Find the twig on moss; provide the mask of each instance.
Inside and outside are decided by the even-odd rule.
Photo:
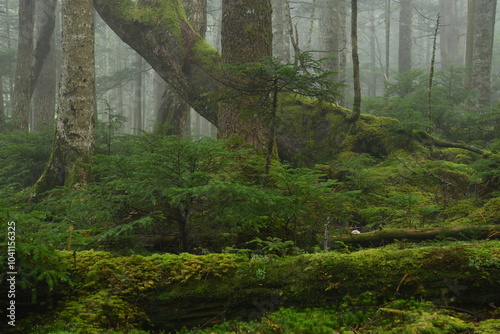
[[[405,273],[405,274],[398,285],[395,291],[394,296],[395,298],[399,293],[399,291],[403,283],[406,279],[408,277],[409,273]]]
[[[480,320],[486,320],[486,318],[472,311],[471,311],[461,308],[450,306],[442,305],[438,305],[435,307],[443,309],[447,309],[459,312],[465,313],[471,315],[477,319]]]

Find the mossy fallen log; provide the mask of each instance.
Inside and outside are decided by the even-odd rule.
[[[338,236],[331,239],[331,244],[333,249],[339,248],[345,245],[367,247],[378,247],[400,241],[414,242],[434,240],[455,240],[460,241],[494,239],[500,239],[500,226],[496,225],[490,225],[486,226],[471,226],[463,227],[441,228],[407,229],[384,229],[362,233]]]
[[[500,303],[500,241],[477,242],[456,242],[448,246],[416,247],[401,249],[401,244],[353,252],[347,254],[334,251],[289,257],[259,256],[248,257],[231,254],[211,254],[200,256],[188,254],[157,254],[149,256],[114,257],[107,252],[61,252],[61,261],[65,262],[74,284],[54,287],[66,292],[67,299],[58,301],[50,315],[42,319],[52,319],[50,324],[37,321],[37,328],[63,324],[66,331],[93,333],[103,329],[127,330],[137,328],[170,331],[186,326],[193,327],[204,326],[229,319],[252,320],[283,306],[312,307],[339,304],[348,296],[355,298],[367,292],[381,304],[396,298],[416,298],[436,304],[476,310],[489,308]],[[25,323],[33,327],[32,318]]]

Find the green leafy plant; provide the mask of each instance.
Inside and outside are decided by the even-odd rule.
[[[255,243],[263,250],[265,254],[272,254],[280,256],[293,255],[300,253],[300,250],[295,246],[293,241],[289,240],[283,242],[280,238],[274,237],[269,237],[265,240],[261,240],[260,238],[256,238],[253,240],[246,243],[249,244]]]

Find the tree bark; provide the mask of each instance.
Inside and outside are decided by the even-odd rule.
[[[53,126],[56,106],[56,62],[55,35],[54,31],[56,18],[55,11],[57,0],[41,0],[36,2],[35,19],[35,30],[38,34],[35,55],[35,60],[31,83],[31,88],[33,92],[32,101],[32,105],[37,107],[33,109],[33,130],[38,131]]]
[[[285,63],[290,62],[290,37],[287,29],[285,28],[287,24],[285,13],[285,5],[284,0],[272,0],[273,16],[273,56],[277,58],[281,61]]]
[[[143,127],[143,112],[142,103],[143,97],[142,93],[143,89],[143,58],[138,54],[136,54],[136,76],[134,84],[134,97],[133,118],[134,134],[138,135],[142,133]]]
[[[5,127],[6,117],[5,107],[3,95],[4,94],[3,83],[3,77],[0,73],[0,133],[5,131]]]
[[[464,57],[466,28],[465,21],[465,0],[439,0],[441,20],[440,37],[441,65],[441,70],[446,70],[453,66],[460,67],[464,65]]]
[[[123,86],[119,85],[117,89],[116,98],[116,114],[119,115],[126,117],[126,115],[123,100]],[[116,49],[115,60],[116,58],[115,65],[115,71],[120,71],[123,69],[122,48],[123,48],[121,40],[117,39],[116,38],[115,51]]]
[[[29,113],[31,94],[30,84],[33,61],[34,20],[35,14],[35,2],[31,0],[19,0],[19,29],[18,42],[17,59],[14,90],[13,97],[13,110],[12,114],[14,121],[16,131],[25,131],[29,130]]]
[[[398,65],[398,73],[403,73],[409,71],[412,67],[412,17],[413,7],[412,0],[404,0],[400,2],[399,29]]]
[[[190,111],[190,106],[173,88],[168,85],[166,85],[162,93],[161,102],[157,111],[157,120],[160,130],[166,135],[175,135],[182,137],[185,133],[186,120]],[[207,0],[182,0],[183,5],[190,23],[194,31],[198,33],[203,39],[205,37],[207,26]]]
[[[328,58],[323,63],[324,69],[335,72],[334,81],[340,84],[345,84],[346,80],[346,56],[347,52],[346,47],[346,29],[347,7],[344,0],[323,0],[323,8],[320,28],[323,43],[322,48],[325,52],[321,55]],[[343,99],[343,92],[339,101],[339,105],[345,105],[345,101]]]
[[[390,48],[391,26],[391,19],[392,13],[391,4],[391,0],[385,0],[387,1],[386,5],[385,20],[385,43],[386,41],[385,50],[385,70],[384,74],[386,82],[389,82],[390,66]],[[386,85],[385,94],[386,95],[388,95],[387,90],[388,85]]]
[[[222,52],[222,60],[225,64],[236,65],[252,62],[258,62],[272,55],[272,10],[270,0],[239,1],[225,0],[222,7],[222,34],[221,38]],[[225,100],[219,108],[218,137],[224,139],[237,139],[249,144],[259,152],[265,153],[269,136],[269,109],[262,106],[263,101],[268,97],[262,94],[241,93],[233,90],[234,86],[244,87],[249,78],[242,77],[240,73],[231,69],[226,69],[226,86],[223,95]]]
[[[172,87],[168,86],[164,89],[163,93],[158,111],[157,118],[158,125],[160,125],[160,129],[165,136],[175,135],[181,137],[183,136],[190,107],[186,102],[181,99]]]
[[[37,82],[44,67],[45,61],[50,54],[55,52],[55,47],[54,34],[56,19],[56,13],[55,13],[57,2],[56,0],[41,0],[36,2],[35,11],[35,27],[37,34],[36,47],[34,53],[34,61],[31,75],[30,90],[30,98],[36,87]]]
[[[354,90],[353,113],[350,119],[351,122],[355,122],[359,119],[361,111],[361,89],[360,76],[358,48],[357,18],[358,14],[357,5],[357,0],[351,0],[351,34],[352,50],[353,72],[353,86]]]
[[[466,67],[467,68],[466,89],[474,95],[466,101],[466,110],[480,113],[483,107],[491,107],[491,69],[492,63],[493,43],[497,0],[469,0],[467,34]]]
[[[43,174],[34,187],[34,196],[57,186],[80,186],[89,182],[89,172],[88,167],[81,164],[89,161],[94,151],[94,98],[95,82],[94,49],[94,15],[92,7],[92,0],[62,0],[62,70],[58,113],[55,137],[49,162]]]
[[[5,6],[4,4],[5,12],[5,21],[4,19],[5,27],[5,32],[7,49],[10,50],[12,49],[12,37],[10,21],[11,21],[10,9],[9,0],[5,0]],[[11,101],[13,99],[14,85],[14,81],[15,81],[13,76],[9,75],[8,78],[8,89]],[[6,110],[5,114],[7,118],[9,114],[12,115],[12,111],[13,107],[11,102],[10,109],[11,110]]]

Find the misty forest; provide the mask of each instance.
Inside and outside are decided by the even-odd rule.
[[[0,333],[38,334],[151,333],[284,333],[295,334],[394,333],[500,333],[500,26],[496,24],[497,0],[0,0]]]

